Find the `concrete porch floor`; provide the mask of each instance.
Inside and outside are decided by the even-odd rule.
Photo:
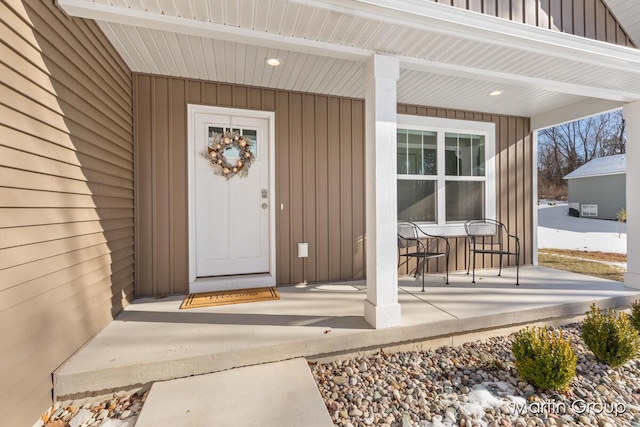
[[[125,389],[157,381],[221,371],[232,368],[301,357],[316,359],[396,347],[417,349],[475,339],[522,325],[538,322],[565,322],[569,318],[583,315],[594,301],[601,307],[628,307],[633,300],[640,299],[640,291],[626,288],[621,283],[539,267],[523,267],[521,271],[521,286],[515,287],[515,268],[503,269],[503,277],[496,277],[497,270],[480,270],[475,285],[465,273],[450,273],[450,286],[445,286],[442,275],[426,276],[427,290],[422,294],[420,278],[400,277],[399,298],[402,308],[402,326],[376,331],[363,320],[365,282],[355,283],[304,285],[278,288],[282,299],[275,301],[186,310],[178,310],[184,297],[176,296],[159,299],[139,299],[130,305],[110,324],[54,373],[54,393],[57,400],[102,395],[114,390]]]

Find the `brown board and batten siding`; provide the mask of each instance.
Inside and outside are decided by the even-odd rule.
[[[275,111],[276,204],[285,208],[276,210],[276,264],[278,284],[343,280],[363,277],[362,248],[364,229],[364,101],[360,100],[167,77],[134,74],[136,170],[136,220],[138,232],[136,238],[137,291],[140,296],[188,292],[187,103],[259,110]],[[310,257],[304,260],[296,256],[297,242],[309,242]]]
[[[134,88],[136,127],[136,195],[138,290],[142,295],[188,292],[187,139],[187,104],[192,103],[237,108],[275,111],[276,203],[284,205],[284,210],[276,210],[276,256],[278,284],[348,280],[364,277],[363,246],[365,215],[364,185],[364,101],[360,100],[158,76],[134,74]],[[532,141],[528,119],[404,105],[399,105],[398,113],[496,122],[499,218],[523,239],[523,262],[531,263],[532,209]],[[452,262],[453,269],[465,269],[464,238],[453,239],[457,257]],[[297,242],[309,242],[309,258],[302,260],[296,257]],[[487,258],[482,266],[496,266],[496,260]],[[396,256],[393,247],[389,256]]]
[[[69,18],[60,12],[51,0],[0,0],[0,212],[0,377],[2,381],[0,392],[0,424],[10,426],[31,426],[52,402],[52,372],[109,322],[133,297],[134,276],[133,149],[132,77],[130,71],[93,21]]]
[[[276,267],[278,284],[343,280],[363,277],[362,246],[364,227],[364,101],[360,100],[167,77],[134,74],[136,165],[136,218],[138,232],[136,238],[137,290],[141,296],[188,292],[187,104],[200,104],[257,110],[275,111],[276,205],[284,204],[284,210],[276,209]],[[306,259],[297,258],[297,242],[309,242],[310,257]]]
[[[603,0],[430,0],[438,3],[445,4],[505,19],[606,42],[631,47],[636,47],[616,18]]]
[[[402,114],[495,123],[496,173],[496,219],[504,223],[511,233],[515,233],[521,239],[521,264],[531,264],[533,252],[533,224],[532,219],[533,207],[533,142],[529,118],[489,114],[402,104],[398,104],[398,114]],[[452,258],[450,262],[450,270],[465,270],[467,264],[466,237],[450,238]],[[475,264],[480,268],[498,267],[498,257],[478,256]],[[428,265],[431,271],[444,268],[443,260],[432,260]],[[503,265],[515,265],[513,257],[503,260]]]

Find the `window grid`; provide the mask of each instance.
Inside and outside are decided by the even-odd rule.
[[[581,205],[581,216],[586,217],[597,217],[598,215],[598,205],[596,204],[585,204]]]
[[[408,219],[402,217],[401,196],[402,181],[435,181],[435,214],[432,221],[415,221],[425,223],[434,231],[449,235],[458,235],[464,232],[462,225],[466,219],[465,215],[495,217],[495,194],[494,157],[495,125],[491,123],[475,122],[407,116],[408,120],[402,120],[399,114],[398,135],[398,154],[404,157],[400,160],[403,164],[397,169],[398,190],[398,219]],[[436,134],[436,174],[422,174],[425,170],[421,168],[410,174],[409,162],[408,136],[410,131],[421,132],[420,148],[424,156],[425,134]],[[455,174],[447,175],[445,157],[447,148],[446,139],[451,136],[455,136],[455,150],[461,150],[460,140],[466,138],[467,160],[457,155]],[[460,196],[461,201],[450,200],[453,206],[458,206],[457,211],[451,208],[448,215],[446,194],[447,185]],[[461,170],[461,164],[465,161],[465,171]],[[480,210],[472,208],[480,205]],[[401,147],[404,142],[407,148]],[[461,129],[456,126],[462,124]]]

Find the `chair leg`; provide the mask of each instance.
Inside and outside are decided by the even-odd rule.
[[[501,272],[503,259],[503,255],[501,254],[500,253],[499,262],[499,272],[498,276],[501,276]]]
[[[468,275],[470,270],[471,262],[471,250],[469,246],[468,245],[467,258],[467,272],[466,274]]]
[[[425,292],[425,277],[424,271],[426,262],[426,258],[423,258],[422,271],[422,292]]]
[[[449,285],[449,274],[448,270],[449,266],[449,253],[447,252],[445,256],[446,264],[446,280],[445,284],[448,285]]]
[[[520,256],[519,251],[516,255],[516,265],[517,271],[516,286],[519,286],[519,260]]]
[[[475,279],[475,252],[473,255],[473,259],[471,261],[473,265],[472,268],[472,283],[476,284]]]

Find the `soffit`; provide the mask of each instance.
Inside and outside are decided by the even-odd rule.
[[[637,0],[605,0],[608,6],[615,16],[618,21],[623,27],[631,39],[638,45],[640,45],[640,2]]]
[[[306,4],[282,0],[60,0],[60,2],[104,8],[107,20],[98,23],[133,71],[299,91],[354,97],[363,97],[362,64],[373,52],[399,56],[403,70],[398,85],[398,102],[507,114],[531,116],[591,97],[627,102],[640,99],[640,53],[630,48],[608,47],[617,53],[609,60],[586,49],[595,46],[600,49],[604,43],[592,41],[577,41],[585,46],[584,51],[573,49],[565,56],[555,50],[532,49],[523,44],[516,45],[497,35],[480,40],[454,31],[433,31],[415,21],[387,21],[368,12],[363,16],[347,8],[311,0],[303,0]],[[266,65],[263,60],[272,56],[278,56],[284,63],[275,69]],[[490,98],[487,94],[496,89],[504,90],[502,97]],[[575,36],[554,33],[559,40],[582,39]],[[130,21],[125,18],[132,10],[138,18]],[[490,25],[499,18],[484,17]],[[460,14],[474,13],[448,7]],[[196,29],[188,29],[188,22],[194,22]],[[162,25],[167,19],[176,25]],[[355,3],[336,0],[328,3]],[[145,25],[130,25],[141,20]]]

